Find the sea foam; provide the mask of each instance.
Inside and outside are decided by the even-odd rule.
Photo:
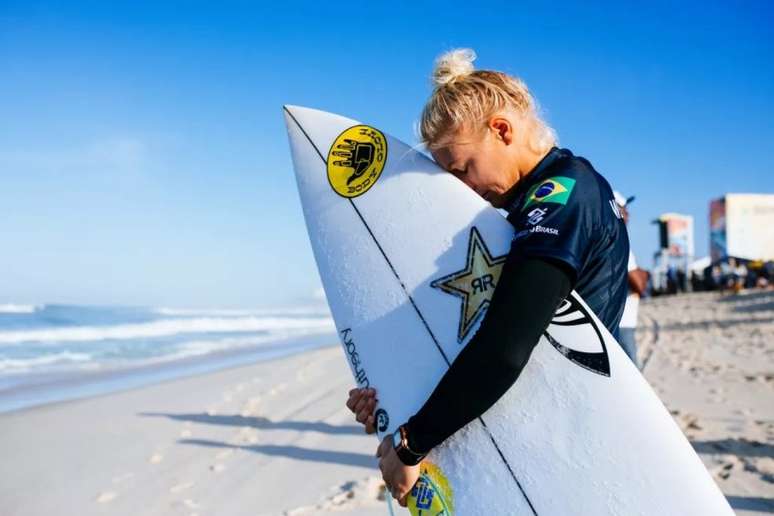
[[[25,342],[54,343],[108,340],[122,340],[144,338],[164,337],[189,333],[225,333],[248,332],[269,332],[281,330],[296,330],[300,329],[326,331],[334,329],[332,319],[325,317],[306,318],[292,317],[197,317],[156,320],[150,322],[104,326],[75,326],[25,330],[0,331],[0,344],[17,344]]]

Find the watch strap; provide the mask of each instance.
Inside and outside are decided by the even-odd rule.
[[[408,439],[407,432],[404,426],[400,426],[396,432],[400,432],[400,444],[394,448],[398,457],[404,465],[411,466],[419,464],[424,459],[425,455],[414,452],[408,445]]]

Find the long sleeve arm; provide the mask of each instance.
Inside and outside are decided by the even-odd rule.
[[[520,375],[540,337],[550,322],[559,303],[569,295],[572,283],[572,275],[564,264],[537,258],[516,258],[509,256],[486,314],[477,333],[459,354],[422,408],[406,423],[410,448],[421,453],[427,453],[469,422],[483,414],[511,387]]]

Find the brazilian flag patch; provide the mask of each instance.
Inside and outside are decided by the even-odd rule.
[[[553,203],[565,205],[567,202],[576,182],[575,179],[562,176],[556,176],[551,178],[544,180],[530,189],[527,194],[525,203],[522,210],[539,203]]]

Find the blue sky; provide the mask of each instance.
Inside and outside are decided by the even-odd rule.
[[[0,198],[3,208],[0,220],[0,302],[163,305],[240,307],[309,303],[320,285],[298,202],[281,109],[284,102],[337,112],[375,125],[407,142],[415,142],[413,126],[429,92],[428,76],[435,56],[449,48],[472,46],[480,56],[476,65],[510,72],[526,80],[565,146],[586,157],[623,193],[637,195],[630,232],[639,261],[649,267],[658,234],[649,221],[664,211],[678,211],[696,217],[697,256],[707,255],[708,202],[726,192],[774,192],[770,154],[774,137],[774,71],[773,4],[765,2],[606,3],[488,2],[486,9],[469,2],[364,4],[219,2],[0,2]]]

